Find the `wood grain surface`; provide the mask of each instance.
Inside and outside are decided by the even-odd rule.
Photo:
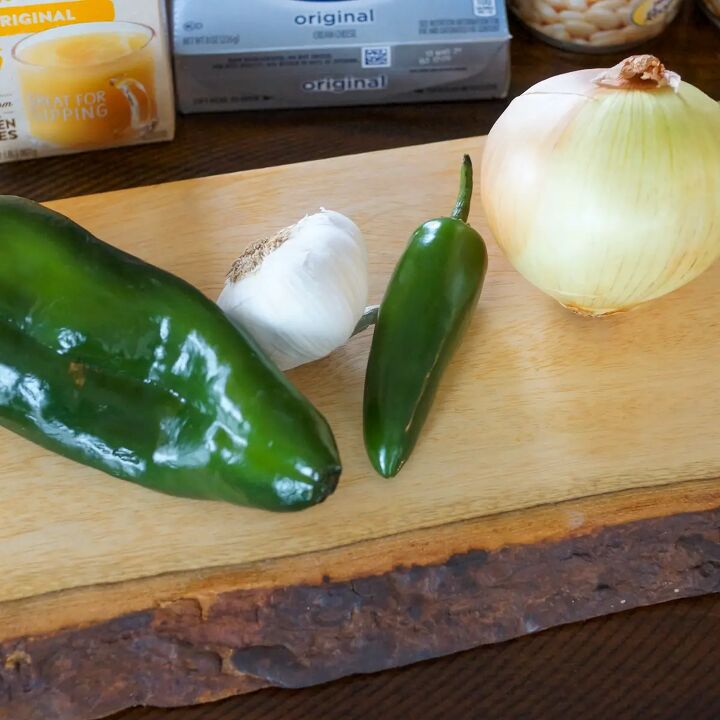
[[[334,548],[491,515],[626,490],[720,477],[720,446],[717,441],[719,392],[707,391],[719,352],[720,264],[680,291],[630,313],[596,322],[570,314],[523,280],[489,241],[489,273],[473,326],[449,370],[419,447],[399,477],[390,483],[375,475],[364,453],[361,430],[362,389],[371,333],[357,338],[328,358],[293,372],[290,377],[327,417],[334,430],[345,467],[339,491],[323,505],[290,516],[164,496],[67,461],[5,431],[0,432],[0,455],[4,468],[0,493],[1,603],[87,586],[250,563]],[[183,277],[212,297],[217,297],[227,268],[246,246],[322,206],[345,212],[366,231],[370,261],[370,301],[378,302],[409,235],[419,222],[451,210],[463,152],[481,160],[483,139],[469,139],[129,190],[50,203],[99,237]],[[683,499],[669,494],[658,515],[686,511]],[[479,202],[475,203],[470,222],[489,238]],[[584,526],[584,517],[567,519],[567,531]],[[512,545],[518,541],[511,530],[501,541]],[[192,527],[193,533],[177,533],[179,527]]]
[[[716,606],[712,599],[671,605],[589,624],[590,629],[566,628],[523,641],[477,651],[403,672],[333,684],[321,689],[296,693],[269,691],[206,708],[183,711],[132,711],[126,718],[190,718],[231,716],[276,717],[277,706],[285,707],[287,717],[316,717],[313,708],[324,708],[323,717],[358,717],[364,707],[378,709],[377,717],[396,717],[398,708],[413,709],[417,716],[435,717],[440,711],[453,717],[471,717],[471,705],[479,703],[489,717],[563,717],[561,709],[587,710],[583,717],[601,717],[598,708],[615,709],[615,717],[639,717],[632,710],[645,708],[645,717],[718,717],[717,687],[702,682],[717,659],[704,641],[720,628]],[[179,140],[174,144],[0,167],[0,191],[31,195],[41,199],[162,180],[277,162],[279,157],[293,160],[470,134],[476,126],[485,131],[502,108],[502,102],[407,108],[378,108],[359,114],[352,110],[276,114],[272,117],[228,116],[183,118]],[[659,42],[663,59],[678,58],[674,65],[685,77],[715,96],[720,95],[717,35],[690,8],[681,24],[677,23]],[[605,62],[564,53],[528,41],[521,33],[514,45],[515,91],[553,72]],[[562,701],[537,683],[536,648],[541,638],[546,650],[539,655],[556,668],[555,678],[574,677],[577,685]],[[433,703],[417,703],[417,689],[429,681],[427,673],[434,673],[436,691]],[[501,652],[506,659],[490,683],[487,672],[475,672],[485,657],[490,664]],[[605,651],[584,654],[584,666],[576,666],[578,642],[589,634],[596,639],[587,646]],[[675,663],[654,651],[674,640],[682,646]],[[610,681],[625,693],[603,694],[604,703],[591,702]],[[663,632],[653,635],[642,628],[651,616]],[[587,666],[597,668],[603,682],[592,682]],[[649,673],[644,683],[634,682],[642,668]],[[36,606],[32,614],[41,618],[43,608]],[[619,638],[630,638],[629,649]],[[642,691],[653,690],[643,701]],[[666,680],[673,671],[672,688]],[[487,695],[486,687],[498,689]],[[644,503],[652,508],[655,499]]]

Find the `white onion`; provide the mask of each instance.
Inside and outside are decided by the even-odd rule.
[[[677,289],[707,269],[720,256],[720,108],[716,102],[666,69],[653,56],[635,56],[608,70],[584,70],[554,77],[539,83],[513,101],[492,129],[486,143],[481,176],[482,201],[494,237],[516,269],[528,280],[567,307],[586,315],[602,315],[624,310]]]

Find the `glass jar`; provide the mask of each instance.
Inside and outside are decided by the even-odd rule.
[[[701,6],[712,21],[720,28],[720,0],[699,0]]]
[[[514,13],[533,33],[550,44],[572,51],[589,52],[604,52],[625,50],[659,35],[676,16],[682,0],[509,0],[509,6]],[[700,0],[710,3],[719,4],[720,0]]]

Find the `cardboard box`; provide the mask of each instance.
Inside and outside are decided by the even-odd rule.
[[[227,2],[223,0],[174,0],[172,16],[174,60],[179,109],[185,113],[211,111],[473,99],[505,97],[509,83],[509,36],[504,0],[255,0],[251,2]]]
[[[0,162],[170,139],[174,133],[174,101],[164,0],[69,0],[39,3],[32,0],[0,0]]]

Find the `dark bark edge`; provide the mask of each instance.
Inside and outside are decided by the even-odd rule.
[[[322,584],[232,591],[217,595],[211,604],[186,597],[159,608],[133,613],[92,626],[0,643],[0,718],[10,720],[93,720],[135,705],[177,706],[199,703],[268,686],[295,688],[321,683],[350,674],[372,672],[513,638],[555,626],[645,605],[720,591],[720,509],[616,525],[584,536],[530,545],[510,546],[490,553],[480,549],[451,557],[444,564],[403,566],[386,573],[337,583],[327,576]]]

